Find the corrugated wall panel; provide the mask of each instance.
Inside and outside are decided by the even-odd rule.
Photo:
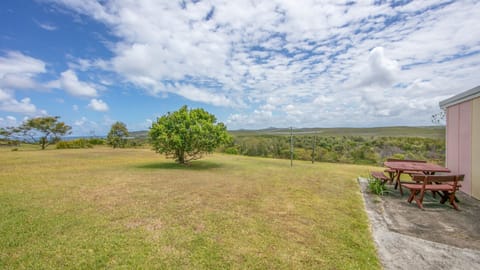
[[[459,153],[458,156],[459,160],[458,167],[459,173],[465,174],[465,179],[462,185],[462,191],[468,194],[472,194],[471,176],[472,162],[472,101],[467,101],[459,104],[459,138],[458,149]]]
[[[446,139],[447,143],[446,152],[446,166],[454,173],[458,173],[458,163],[459,157],[458,157],[459,127],[459,105],[455,105],[447,108],[447,118]]]

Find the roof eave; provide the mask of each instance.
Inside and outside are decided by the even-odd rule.
[[[471,89],[454,96],[440,102],[439,103],[440,108],[444,109],[451,106],[479,97],[480,97],[480,85],[476,87]]]

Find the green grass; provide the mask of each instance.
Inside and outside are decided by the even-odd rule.
[[[187,166],[177,165],[146,149],[116,149],[100,148],[72,150],[22,151],[13,152],[4,147],[0,153],[0,269],[96,269],[100,268],[117,269],[306,269],[380,269],[356,178],[371,168],[363,166],[302,162],[296,161],[291,169],[289,161],[214,154]]]

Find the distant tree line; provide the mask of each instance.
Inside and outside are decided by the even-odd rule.
[[[135,147],[142,146],[147,143],[147,138],[137,138],[129,137],[129,133],[125,124],[121,122],[117,122],[112,125],[109,133],[106,139],[100,138],[82,138],[71,140],[62,140],[62,136],[71,134],[71,127],[63,122],[59,121],[60,116],[47,116],[28,119],[18,126],[13,127],[0,128],[0,146],[12,146],[16,147],[23,143],[40,145],[42,150],[46,149],[49,145],[54,145],[58,149],[68,149],[91,148],[95,145],[109,145],[114,148]]]
[[[287,159],[291,158],[290,136],[282,135],[242,135],[228,134],[223,123],[217,123],[215,116],[201,109],[189,109],[184,105],[178,111],[164,115],[153,124],[148,133],[144,132],[141,136],[131,136],[125,124],[121,122],[117,122],[112,125],[107,138],[88,138],[62,141],[61,137],[71,133],[71,127],[60,121],[58,116],[51,116],[28,119],[24,123],[17,127],[0,128],[0,145],[17,146],[21,142],[40,144],[41,149],[45,149],[49,144],[55,144],[57,149],[90,148],[96,145],[108,145],[115,148],[150,146],[156,151],[174,159],[180,163],[186,163],[190,160],[201,158],[203,154],[211,152],[216,149],[226,153],[253,156]],[[315,136],[302,134],[294,137],[293,158],[299,160],[308,160],[324,162],[334,162],[360,164],[381,164],[386,158],[413,159],[427,160],[443,165],[445,158],[445,140],[441,138],[366,136]]]
[[[31,143],[39,144],[43,150],[50,145],[58,142],[61,140],[61,136],[71,134],[71,127],[67,125],[63,122],[59,121],[60,116],[48,116],[44,117],[40,117],[28,119],[19,126],[13,127],[0,128],[0,135],[3,141],[14,142],[18,143],[20,141]]]
[[[358,164],[380,164],[386,159],[391,157],[403,159],[417,159],[428,160],[436,163],[443,164],[445,159],[445,139],[440,139],[413,137],[376,137],[354,136],[319,136],[315,138],[312,136],[303,135],[294,137],[294,159],[301,160],[313,160],[323,162],[336,162]],[[287,159],[290,159],[290,136],[263,135],[257,136],[251,135],[249,136],[234,136],[234,141],[230,146],[221,150],[226,153],[253,156]]]

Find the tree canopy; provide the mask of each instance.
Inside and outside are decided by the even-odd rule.
[[[201,108],[188,110],[187,106],[183,106],[177,111],[165,115],[159,118],[152,125],[150,129],[149,134],[153,148],[156,152],[165,154],[167,158],[174,158],[178,163],[185,164],[192,160],[199,159],[206,153],[211,153],[214,149],[223,144],[231,142],[232,139],[228,133],[224,124],[220,122],[216,123],[216,117]]]
[[[60,116],[47,116],[45,117],[41,117],[33,118],[26,120],[23,124],[18,127],[8,127],[2,131],[2,135],[6,137],[15,134],[22,136],[24,140],[33,143],[39,143],[43,151],[48,145],[58,142],[62,136],[66,135],[71,133],[71,127],[62,122],[59,121]]]
[[[117,121],[112,125],[110,130],[107,136],[107,143],[113,147],[114,148],[124,148],[127,142],[127,138],[129,134],[128,130],[125,124]]]

